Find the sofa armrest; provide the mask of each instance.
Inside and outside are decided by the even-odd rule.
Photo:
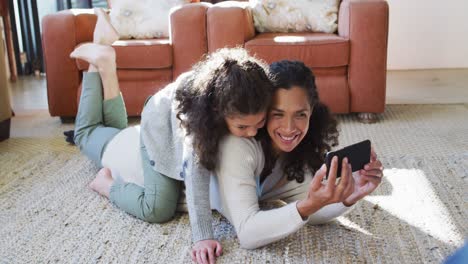
[[[79,43],[92,41],[93,33],[96,22],[96,17],[93,13],[93,9],[87,10],[70,9],[45,16],[42,21],[42,43],[46,70],[47,88],[49,111],[52,116],[63,116],[61,117],[75,116],[77,111],[77,91],[80,81],[80,74],[75,61],[69,57],[70,54]]]
[[[175,79],[181,74],[191,69],[192,65],[198,62],[207,52],[206,15],[207,9],[212,5],[209,3],[193,3],[177,7],[172,9],[170,15],[170,38],[173,50],[173,79]]]
[[[244,46],[244,43],[251,39],[255,36],[255,31],[252,14],[248,6],[248,2],[227,1],[216,4],[208,10],[207,15],[208,51],[212,52],[218,49],[228,47]]]
[[[388,27],[389,10],[387,2],[383,0],[343,0],[339,9],[338,34],[350,40],[350,56],[348,80],[351,98],[350,101],[350,108],[352,112],[365,112],[380,113],[384,111],[385,105],[386,75],[387,53]]]

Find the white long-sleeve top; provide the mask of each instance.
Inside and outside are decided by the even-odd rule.
[[[212,177],[211,188],[211,205],[225,216],[233,225],[237,233],[241,247],[251,249],[263,246],[283,238],[295,232],[307,223],[324,223],[346,212],[350,209],[341,204],[332,204],[324,207],[306,220],[302,219],[296,207],[297,201],[292,201],[284,207],[268,210],[260,210],[259,201],[265,198],[270,199],[281,195],[277,191],[281,189],[283,193],[290,192],[292,196],[298,197],[297,192],[301,192],[304,198],[307,194],[307,188],[310,181],[311,175],[305,175],[309,180],[302,184],[292,183],[295,187],[286,187],[287,189],[278,186],[285,182],[281,167],[278,163],[271,174],[260,184],[260,175],[264,167],[265,159],[260,143],[253,139],[241,138],[229,135],[220,142],[219,162],[216,172],[217,177]]]

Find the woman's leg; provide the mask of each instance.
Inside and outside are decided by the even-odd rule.
[[[127,114],[125,106],[119,87],[116,69],[115,60],[111,64],[104,68],[102,66],[100,70],[102,78],[104,94],[103,111],[103,120],[105,126],[123,129],[128,127]],[[103,9],[95,9],[95,12],[98,17],[93,37],[93,43],[110,46],[114,42],[118,40],[118,32],[113,27],[110,22],[109,16],[107,14]],[[91,63],[89,67],[94,67]]]
[[[98,164],[101,165],[101,156],[106,145],[123,127],[119,124],[115,127],[108,127],[105,121],[106,113],[108,103],[103,103],[103,99],[106,100],[112,99],[120,96],[120,92],[116,73],[115,52],[110,45],[119,38],[117,33],[110,24],[107,14],[101,9],[96,9],[97,21],[94,33],[94,43],[82,45],[73,51],[70,56],[73,58],[79,58],[87,61],[90,65],[87,73],[83,74],[82,90],[78,112],[76,119],[74,141],[79,146],[81,151]],[[116,120],[126,119],[125,107],[123,105],[123,117],[121,112],[116,111],[121,115]],[[104,96],[102,93],[102,87],[104,87]],[[114,102],[109,105],[116,105]]]
[[[104,122],[105,126],[112,127],[119,129],[125,129],[128,125],[128,118],[123,98],[120,93],[118,96],[111,99],[104,100],[103,105],[103,114]]]
[[[98,72],[91,72],[83,74],[82,91],[75,124],[75,131],[74,138],[75,144],[79,147],[82,152],[97,164],[101,166],[101,157],[106,144],[121,130],[110,127],[105,127],[103,123],[103,115],[101,79]]]
[[[120,183],[115,181],[112,177],[111,172],[108,168],[104,168],[99,171],[95,179],[89,185],[92,189],[109,198],[115,204],[126,212],[148,222],[164,222],[170,220],[173,216],[175,212],[181,186],[181,182],[165,176],[153,170],[146,152],[144,146],[142,146],[141,152],[142,164],[144,173],[144,187],[131,183]],[[94,40],[95,44],[86,44],[79,47],[71,56],[86,60],[90,63],[90,67],[89,71],[95,71],[100,73],[104,92],[104,101],[102,104],[102,112],[103,120],[98,120],[106,126],[112,126],[113,128],[122,129],[127,126],[127,116],[121,94],[119,89],[115,61],[115,54],[112,48],[104,45],[109,45],[115,41],[118,37],[109,22],[107,15],[101,10],[95,10],[98,16],[98,20],[94,34]]]
[[[124,104],[120,93],[116,71],[115,52],[110,46],[114,41],[118,40],[118,35],[109,22],[107,14],[101,9],[95,9],[98,19],[95,27],[93,44],[86,44],[79,47],[70,55],[73,58],[79,58],[87,61],[90,65],[87,73],[84,73],[81,96],[78,114],[76,119],[75,134],[75,142],[86,155],[100,165],[102,154],[107,143],[122,129],[127,126],[127,117]],[[95,180],[89,184],[91,188],[108,197],[112,178],[109,170],[104,168],[97,175]],[[104,95],[101,93],[104,89]]]

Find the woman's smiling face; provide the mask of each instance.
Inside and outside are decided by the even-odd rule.
[[[289,89],[278,89],[274,95],[272,104],[268,114],[267,130],[269,135],[272,140],[273,148],[277,153],[286,152],[290,152],[295,148],[296,148],[306,135],[309,128],[309,120],[313,110],[309,102],[308,94],[305,89],[297,86],[294,86]]]

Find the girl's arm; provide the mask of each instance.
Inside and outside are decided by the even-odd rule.
[[[220,256],[222,252],[222,247],[220,243],[213,239],[212,222],[212,213],[210,203],[209,191],[210,177],[211,173],[200,165],[194,162],[194,156],[190,155],[188,159],[184,162],[183,169],[184,179],[186,187],[186,199],[192,231],[192,236],[194,245],[191,251],[192,260],[199,263],[213,263],[216,261],[216,257]]]
[[[184,178],[186,189],[186,198],[190,221],[192,229],[192,233],[193,243],[202,240],[213,239],[212,222],[212,213],[210,204],[209,191],[210,177],[211,173],[200,165],[194,163],[193,156],[190,156],[184,163],[183,167],[184,169]]]

